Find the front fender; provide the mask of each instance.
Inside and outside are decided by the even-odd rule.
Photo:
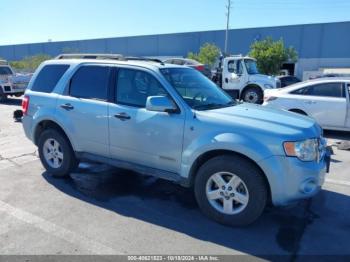
[[[191,167],[200,156],[208,152],[216,150],[225,150],[235,152],[243,155],[249,158],[257,163],[260,161],[273,155],[269,148],[260,141],[251,136],[232,133],[222,133],[218,134],[208,134],[192,141],[186,148],[184,148],[182,160],[181,171],[181,177],[188,178],[190,174]]]

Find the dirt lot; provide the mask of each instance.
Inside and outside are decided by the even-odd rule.
[[[323,191],[312,200],[305,201],[296,206],[282,209],[268,208],[259,221],[247,228],[231,228],[219,225],[207,219],[200,213],[191,192],[169,182],[109,168],[105,166],[96,166],[82,165],[79,172],[71,175],[70,179],[54,179],[45,172],[37,158],[36,148],[25,138],[21,124],[13,121],[12,114],[15,109],[19,108],[20,100],[14,100],[0,106],[0,254],[159,254],[247,254],[258,257],[266,255],[285,255],[294,260],[305,254],[318,255],[350,255],[350,151],[336,149],[341,141],[350,141],[350,134],[327,132],[329,144],[333,145],[334,153],[330,172],[327,176]]]

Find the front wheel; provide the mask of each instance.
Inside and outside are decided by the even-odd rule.
[[[250,87],[245,90],[244,91],[242,95],[242,100],[245,102],[257,104],[262,104],[263,102],[263,91],[258,87]]]
[[[237,156],[218,156],[205,163],[199,170],[196,176],[195,183],[195,193],[198,204],[204,214],[222,224],[234,226],[244,226],[253,223],[262,213],[266,205],[267,199],[267,190],[266,185],[260,170],[255,166],[244,158]]]
[[[67,138],[60,132],[54,129],[48,129],[43,132],[40,136],[38,143],[39,156],[42,163],[46,170],[51,174],[56,177],[63,177],[68,176],[70,172],[74,170],[77,167],[78,163],[73,150]]]

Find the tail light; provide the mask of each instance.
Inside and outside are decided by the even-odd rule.
[[[271,96],[265,96],[264,98],[264,102],[267,102],[272,101],[277,99],[277,97]]]
[[[198,71],[204,71],[205,68],[204,65],[200,65],[195,67]]]
[[[29,98],[30,97],[26,96],[22,99],[22,107],[23,115],[27,115],[28,110],[29,106]]]

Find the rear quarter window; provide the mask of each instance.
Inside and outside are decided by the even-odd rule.
[[[52,92],[58,82],[67,70],[69,67],[69,65],[45,65],[39,73],[35,80],[31,89],[33,91],[48,93]]]

